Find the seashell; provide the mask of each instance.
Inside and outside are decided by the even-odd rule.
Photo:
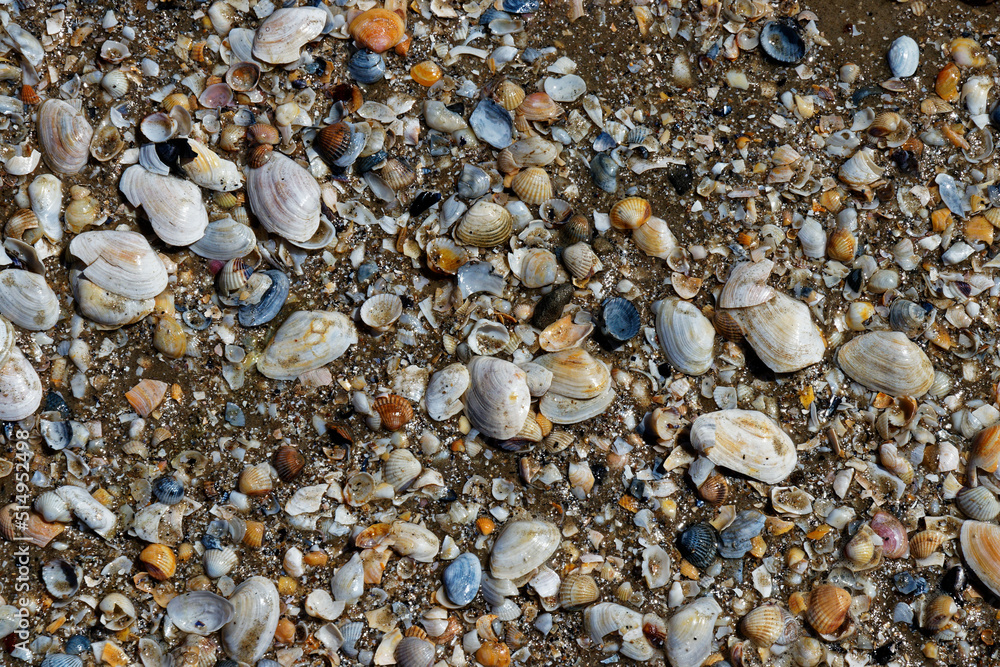
[[[36,215],[43,233],[48,239],[58,242],[62,239],[63,230],[60,221],[60,213],[62,201],[62,185],[60,180],[51,174],[42,174],[34,179],[28,188],[32,210]]]
[[[606,153],[598,152],[590,162],[590,171],[592,182],[599,188],[607,193],[614,194],[617,189],[617,178],[620,167],[611,156]]]
[[[585,286],[594,275],[603,269],[603,265],[588,243],[580,242],[563,249],[562,261],[573,278],[574,284],[579,287]]]
[[[351,35],[360,46],[375,53],[381,54],[399,44],[405,38],[405,22],[401,14],[379,7],[374,7],[361,13],[351,21],[348,30]]]
[[[857,249],[857,240],[851,231],[841,226],[830,235],[827,245],[827,254],[831,260],[842,262],[849,262],[854,259]]]
[[[122,98],[128,92],[129,86],[129,81],[125,72],[120,69],[114,69],[107,72],[101,80],[101,85],[111,98],[116,100]]]
[[[276,451],[274,457],[274,465],[279,478],[284,482],[288,483],[297,478],[302,471],[305,465],[305,458],[296,448],[286,445],[282,445]]]
[[[766,22],[760,30],[759,45],[764,54],[774,61],[784,64],[793,64],[802,60],[806,52],[806,46],[798,26],[792,21],[777,20]]]
[[[893,76],[897,78],[907,78],[915,74],[919,64],[919,47],[914,39],[905,35],[896,39],[891,45],[887,55],[889,66]]]
[[[796,487],[772,487],[770,494],[773,507],[778,512],[784,514],[789,514],[801,516],[811,514],[813,510],[812,502],[814,498],[812,495]]]
[[[465,264],[469,261],[470,255],[465,248],[446,237],[437,237],[428,242],[425,251],[428,268],[438,273],[453,275]]]
[[[603,645],[605,637],[612,633],[619,633],[623,640],[619,649],[622,655],[635,660],[644,661],[653,657],[655,651],[641,631],[643,626],[641,613],[615,603],[597,603],[586,608],[584,612],[584,628],[595,645]]]
[[[413,418],[413,410],[411,404],[401,396],[389,394],[376,398],[371,404],[371,408],[381,417],[381,425],[391,431],[398,431]]]
[[[72,516],[68,505],[64,499],[58,494],[53,491],[49,491],[41,494],[35,499],[34,508],[46,522],[57,522],[68,523],[72,521]]]
[[[142,235],[134,232],[113,230],[101,230],[82,233],[73,238],[69,246],[69,252],[87,265],[83,275],[98,287],[131,299],[147,299],[156,297],[166,289],[168,281],[167,270],[161,259]]]
[[[467,364],[470,380],[470,386],[464,397],[466,415],[475,428],[488,437],[504,440],[514,437],[521,429],[528,415],[530,398],[525,372],[512,363],[491,357],[476,356]],[[507,400],[498,401],[497,397],[503,397]]]
[[[1000,577],[997,572],[997,564],[1000,560],[1000,527],[996,524],[969,520],[962,523],[960,535],[960,544],[963,559],[967,565],[984,585],[995,595],[1000,595]]]
[[[205,553],[203,563],[205,575],[212,579],[216,579],[220,577],[225,576],[234,568],[238,560],[236,552],[228,546],[220,549],[208,549]]]
[[[221,158],[205,145],[192,139],[188,139],[187,144],[195,155],[193,159],[183,164],[182,169],[191,181],[199,186],[213,191],[226,192],[237,190],[243,185],[242,175],[235,163]]]
[[[261,69],[257,64],[252,62],[240,61],[231,64],[225,76],[226,83],[233,91],[242,92],[248,92],[254,89],[257,85],[260,79]]]
[[[520,248],[508,254],[508,263],[512,271],[528,289],[540,288],[554,283],[557,277],[558,265],[555,255],[551,251],[540,248]]]
[[[382,55],[366,49],[361,49],[353,54],[348,63],[348,71],[353,79],[359,83],[367,85],[375,83],[384,78],[386,67],[385,60]]]
[[[729,497],[729,484],[725,477],[717,473],[712,473],[698,488],[699,496],[708,503],[716,507],[722,506]]]
[[[871,303],[863,301],[855,301],[850,304],[847,313],[845,317],[845,321],[850,329],[854,331],[865,331],[875,315],[875,308]]]
[[[124,140],[119,129],[109,122],[105,120],[93,134],[89,148],[90,153],[93,158],[99,162],[106,162],[114,158],[124,150],[125,146]]]
[[[708,568],[715,560],[718,554],[718,536],[714,527],[707,523],[696,523],[681,532],[678,539],[678,547],[683,557],[692,565],[701,570]]]
[[[436,421],[442,421],[460,413],[463,407],[461,399],[470,385],[470,374],[464,365],[456,363],[448,366],[432,375],[426,389],[424,398],[425,406],[430,417]]]
[[[764,414],[756,411],[729,409],[701,415],[692,424],[690,437],[692,447],[707,456],[713,463],[769,484],[777,484],[786,478],[795,467],[797,460],[796,450],[792,441],[779,425]]]
[[[469,121],[470,126],[478,138],[496,149],[503,149],[511,144],[513,137],[513,121],[509,112],[491,99],[481,99],[470,116]]]
[[[977,485],[978,471],[980,469],[992,474],[996,472],[1000,458],[1000,424],[994,424],[982,430],[973,437],[972,444],[967,461],[967,475],[972,486]]]
[[[603,301],[598,317],[598,327],[599,340],[602,346],[610,350],[616,350],[638,334],[641,326],[641,318],[638,311],[630,300],[620,297],[614,297]]]
[[[269,466],[265,463],[244,468],[239,477],[238,486],[240,492],[249,496],[264,496],[268,494],[272,491],[273,487]]]
[[[837,363],[847,375],[870,390],[883,392],[892,396],[907,396],[920,397],[928,391],[934,379],[934,369],[925,353],[900,332],[877,331],[863,334],[842,345],[837,354]]]
[[[839,179],[848,186],[855,189],[862,189],[879,180],[884,172],[883,168],[878,166],[874,159],[875,154],[873,149],[866,147],[859,150],[841,166],[838,172]]]
[[[223,648],[230,657],[240,662],[255,663],[262,657],[272,643],[280,615],[278,593],[273,583],[265,577],[254,576],[237,586],[229,600],[234,610],[234,619],[223,627],[221,636]]]
[[[207,213],[201,199],[200,191],[195,184],[172,177],[151,173],[139,165],[132,165],[123,173],[118,187],[133,206],[142,208],[157,236],[169,245],[184,246],[199,240],[204,234],[208,224]]]
[[[898,520],[887,512],[879,510],[871,520],[870,525],[872,529],[882,540],[882,546],[884,557],[893,559],[905,557],[909,552],[909,543],[906,530]]]
[[[740,632],[757,646],[761,648],[769,648],[777,642],[785,632],[786,618],[787,612],[776,604],[768,603],[753,609],[742,618],[739,624]]]
[[[100,328],[112,329],[137,322],[152,312],[154,308],[154,299],[136,300],[121,296],[99,287],[82,276],[80,270],[70,270],[70,283],[73,290],[73,295],[82,315],[93,322]]]
[[[474,165],[466,163],[464,166],[457,183],[456,190],[459,196],[468,199],[475,199],[481,197],[487,193],[491,186],[491,179],[489,174],[484,170]]]
[[[310,242],[320,228],[320,187],[313,176],[293,160],[280,153],[273,153],[272,157],[264,166],[248,169],[246,189],[251,210],[266,230],[297,244]]]
[[[932,554],[943,544],[946,539],[946,535],[938,530],[924,530],[913,535],[909,540],[910,550],[914,557],[918,559],[923,559],[928,557]]]
[[[433,85],[442,78],[443,72],[440,66],[432,60],[425,60],[411,67],[410,74],[414,81],[422,86],[429,87]]]
[[[396,449],[387,457],[383,471],[383,476],[386,482],[392,485],[397,494],[405,491],[416,479],[422,471],[422,466],[411,451],[404,449]]]
[[[669,364],[680,372],[690,375],[701,375],[708,371],[714,360],[714,344],[715,330],[711,322],[692,303],[671,297],[661,301],[657,313],[656,326],[657,338]]]
[[[12,346],[9,351],[9,357],[0,368],[0,420],[15,422],[26,418],[35,412],[41,403],[42,395],[41,381],[31,364],[17,346]]]
[[[532,167],[544,167],[555,161],[559,154],[560,150],[556,144],[537,135],[520,139],[499,152],[497,160],[498,168],[505,173],[509,173],[518,169]]]
[[[357,473],[349,478],[344,486],[344,493],[345,501],[352,506],[359,507],[370,501],[375,495],[377,484],[374,478],[369,473]]]
[[[63,100],[50,97],[38,107],[37,116],[38,139],[45,161],[54,172],[69,175],[79,173],[86,164],[88,158],[93,129],[82,112]]]
[[[668,660],[673,667],[699,667],[710,655],[713,643],[715,621],[723,611],[714,598],[705,596],[682,607],[667,622],[667,635],[664,650]]]
[[[487,319],[481,319],[476,322],[468,336],[467,341],[469,348],[473,354],[488,356],[496,354],[508,348],[512,341],[512,337],[504,325]],[[520,339],[513,339],[514,350]]]
[[[175,476],[164,476],[157,479],[152,485],[152,492],[158,501],[166,505],[172,505],[176,504],[182,500],[184,496],[184,486]]]
[[[381,293],[368,298],[361,307],[360,316],[363,322],[375,331],[386,331],[401,316],[403,309],[402,301],[399,296],[391,293]]]
[[[237,222],[228,217],[208,223],[204,236],[189,247],[194,253],[207,259],[226,261],[246,257],[256,248],[257,239],[252,229],[246,225]]]
[[[974,116],[986,114],[989,109],[989,93],[993,86],[993,82],[991,78],[986,76],[972,76],[963,84],[961,92],[961,99],[965,104],[970,114]]]
[[[517,520],[506,524],[494,543],[490,558],[490,573],[494,578],[515,581],[520,580],[545,563],[558,547],[560,540],[560,533],[557,527],[549,522],[537,520]]]
[[[394,649],[393,656],[396,663],[403,667],[431,667],[435,661],[435,645],[429,641],[413,636],[406,636],[401,639]]]
[[[11,268],[0,272],[0,313],[16,326],[33,331],[46,331],[55,326],[60,314],[58,298],[43,276],[26,270]]]
[[[364,573],[361,556],[355,553],[349,561],[338,569],[331,581],[331,589],[335,600],[351,603],[359,599],[364,594]]]
[[[569,610],[580,609],[600,599],[600,591],[594,578],[586,574],[570,574],[562,580],[558,591],[560,606],[565,609]]]
[[[582,348],[571,348],[566,350],[544,354],[534,360],[535,363],[550,371],[552,375],[549,391],[565,397],[585,400],[594,398],[604,393],[610,386],[610,372],[606,364],[596,359]]]
[[[145,566],[150,575],[155,579],[160,581],[171,578],[176,570],[176,557],[172,549],[165,545],[155,544],[151,544],[146,546],[140,554],[139,559]]]
[[[642,573],[647,585],[650,590],[661,588],[666,585],[670,578],[670,565],[671,563],[669,555],[664,549],[656,545],[650,545],[643,550]]]
[[[564,111],[563,107],[554,101],[547,93],[541,92],[537,92],[526,96],[516,110],[518,114],[528,121],[552,122],[558,119],[563,115]]]
[[[258,122],[251,125],[247,128],[247,135],[250,140],[259,145],[278,145],[280,142],[280,135],[277,129],[272,125],[262,122]]]
[[[55,491],[66,503],[73,515],[100,536],[109,539],[117,525],[117,516],[110,510],[98,501],[89,493],[80,487],[72,486],[58,487]]]
[[[41,663],[44,667],[83,667],[84,663],[79,656],[62,653],[54,653],[46,656]]]
[[[547,173],[539,167],[528,167],[516,173],[511,182],[511,188],[523,202],[529,206],[538,206],[543,202],[552,198],[553,194],[551,181]]]
[[[257,362],[257,369],[268,378],[282,380],[291,380],[308,371],[316,369],[341,357],[351,345],[357,343],[357,334],[353,323],[341,313],[322,311],[296,311],[290,315],[280,327]]]
[[[567,245],[571,245],[580,242],[590,243],[593,233],[591,227],[590,221],[582,215],[577,214],[571,216],[562,227],[561,234]]]
[[[893,301],[889,309],[889,323],[891,328],[904,334],[911,339],[921,335],[928,325],[927,313],[922,307],[915,303],[906,299],[899,298]]]
[[[960,95],[959,86],[961,79],[961,71],[955,63],[948,63],[937,73],[935,84],[935,91],[938,96],[946,102],[954,102],[958,100]]]
[[[806,220],[798,231],[798,240],[806,257],[814,259],[819,259],[823,258],[827,247],[827,235],[821,224],[813,218],[807,218]]]
[[[397,521],[393,523],[389,534],[392,540],[392,548],[399,556],[407,556],[418,562],[433,562],[440,549],[440,541],[434,533],[422,526],[409,522]]]
[[[513,111],[521,105],[526,96],[523,88],[509,79],[505,79],[497,85],[493,92],[493,99],[505,109],[509,111]]]
[[[166,608],[167,614],[173,624],[183,632],[203,636],[209,636],[225,626],[233,619],[235,608],[228,600],[214,593],[207,591],[191,591],[179,595],[171,599]]]
[[[265,63],[277,65],[291,63],[299,60],[301,47],[320,36],[327,19],[327,14],[324,10],[314,7],[299,7],[297,8],[282,8],[275,11],[262,22],[254,35],[252,52],[254,59]]]
[[[143,379],[128,391],[125,395],[131,407],[142,417],[146,417],[157,409],[164,399],[169,385],[161,381],[149,379]]]
[[[66,600],[75,596],[79,590],[83,575],[83,570],[79,565],[75,565],[61,559],[56,559],[46,563],[41,569],[41,577],[49,594],[58,600]]]
[[[646,223],[632,231],[632,238],[637,247],[649,256],[665,259],[678,247],[676,240],[666,221],[654,216],[649,218]]]
[[[939,595],[932,600],[924,609],[924,614],[923,627],[927,630],[933,633],[939,632],[945,629],[951,624],[952,620],[958,612],[958,607],[952,597],[948,595]]]
[[[984,486],[960,489],[956,497],[956,505],[961,512],[971,519],[978,521],[992,521],[1000,512],[1000,504],[993,492]]]
[[[612,208],[609,215],[612,226],[622,230],[634,230],[644,225],[652,217],[652,210],[649,201],[641,197],[633,196],[618,201]]]
[[[509,212],[504,208],[491,202],[481,200],[472,205],[455,229],[455,239],[462,243],[484,248],[492,247],[506,242],[511,235],[513,220]]]
[[[154,503],[138,511],[134,516],[131,528],[139,538],[147,542],[163,544],[174,546],[178,544],[183,536],[182,522],[185,505],[168,506],[161,503]]]
[[[117,632],[130,627],[136,620],[137,614],[133,603],[121,593],[111,593],[103,598],[98,607],[101,612],[101,623],[108,629]]]
[[[403,190],[410,185],[416,180],[416,173],[410,165],[405,160],[398,158],[392,158],[387,160],[381,171],[381,175],[386,184],[395,191]]]
[[[470,604],[478,593],[482,579],[482,568],[479,558],[470,553],[463,553],[445,568],[442,574],[442,582],[449,601],[458,607],[462,607]]]
[[[879,539],[876,533],[865,523],[844,547],[844,555],[848,562],[848,566],[853,570],[866,570],[881,564],[882,558],[881,544],[876,544]]]
[[[850,622],[848,615],[851,602],[851,595],[841,587],[830,584],[820,584],[812,589],[806,611],[806,619],[814,630],[822,635],[835,635],[841,633]]]
[[[954,61],[958,66],[976,68],[984,66],[988,62],[988,58],[982,47],[973,39],[968,37],[957,37],[951,41],[948,46],[948,50]]]
[[[539,411],[551,422],[557,424],[575,424],[592,418],[605,412],[616,397],[616,393],[609,387],[603,394],[591,399],[573,399],[554,393],[548,393],[543,396],[539,404]]]
[[[0,534],[9,541],[20,540],[44,548],[54,539],[65,530],[64,526],[58,523],[47,522],[34,512],[27,512],[25,521],[21,521],[23,506],[12,503],[0,508]]]
[[[27,243],[34,243],[41,235],[40,228],[40,224],[36,214],[31,209],[18,209],[8,220],[4,229],[4,237],[23,240]]]
[[[262,545],[265,531],[263,523],[255,521],[247,521],[245,524],[245,531],[241,539],[242,544],[252,548],[260,548]]]

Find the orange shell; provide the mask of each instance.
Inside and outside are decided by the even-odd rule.
[[[169,385],[158,380],[144,379],[127,392],[125,396],[132,407],[141,417],[145,418],[160,406],[165,396]]]
[[[271,145],[267,144],[260,144],[250,149],[248,156],[248,163],[251,168],[258,168],[262,167],[270,161],[273,149]]]
[[[148,572],[153,578],[161,581],[172,577],[176,570],[176,558],[174,553],[170,547],[160,544],[149,544],[140,554],[140,561],[145,565]]]
[[[376,53],[380,54],[392,48],[401,42],[405,37],[405,22],[402,17],[394,12],[378,7],[366,11],[359,15],[350,23],[349,32],[360,45]]]
[[[282,445],[275,453],[275,465],[279,478],[285,482],[289,482],[295,479],[303,470],[305,463],[305,459],[301,453],[295,448],[287,445]]]
[[[488,640],[483,642],[479,649],[475,652],[475,659],[485,667],[508,667],[511,662],[510,648],[504,643]]]
[[[21,99],[24,104],[29,105],[37,105],[40,101],[40,97],[31,85],[23,85],[21,89]]]
[[[388,535],[391,529],[391,525],[387,523],[376,523],[362,530],[355,538],[355,546],[362,549],[368,549],[373,548],[381,544]]]
[[[411,76],[416,83],[426,87],[430,87],[442,78],[443,73],[441,67],[433,61],[429,60],[425,60],[413,66],[410,71]]]
[[[391,431],[397,431],[413,418],[413,408],[409,401],[400,396],[391,394],[376,398],[371,405],[372,409],[380,416],[382,426]]]
[[[524,98],[517,110],[523,117],[526,121],[553,121],[560,117],[563,113],[563,109],[559,104],[552,100],[550,96],[543,92],[536,92]]]
[[[830,259],[841,262],[847,262],[853,260],[857,247],[857,241],[853,234],[847,229],[842,227],[835,230],[829,238],[827,246],[827,253]]]
[[[612,226],[618,229],[634,229],[640,227],[648,221],[652,214],[651,206],[648,200],[634,196],[619,200],[612,208],[609,215]]]
[[[955,63],[951,62],[943,67],[937,75],[935,85],[935,91],[940,98],[948,102],[953,102],[959,100],[960,92],[961,70]]]
[[[245,527],[245,532],[242,539],[242,543],[247,546],[253,548],[260,548],[263,541],[265,531],[265,527],[262,522],[254,521],[247,521]]]
[[[258,122],[251,125],[247,130],[249,136],[256,144],[263,144],[276,145],[280,143],[280,137],[278,131],[274,126],[267,123]]]
[[[829,635],[837,633],[848,620],[847,614],[851,603],[851,595],[841,587],[830,584],[822,584],[815,587],[810,594],[806,617],[812,627],[820,634]]]

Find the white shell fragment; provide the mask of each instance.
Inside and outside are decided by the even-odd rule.
[[[322,311],[296,311],[285,320],[257,362],[257,369],[267,377],[280,380],[292,380],[302,374],[319,368],[343,355],[351,345],[357,343],[357,333],[353,323],[341,313]]]
[[[772,420],[763,413],[737,409],[728,409],[701,415],[691,424],[691,446],[706,456],[715,464],[769,484],[777,484],[786,478],[795,467],[797,460],[796,449],[790,437]]]

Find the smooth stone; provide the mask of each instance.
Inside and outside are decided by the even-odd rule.
[[[565,283],[556,287],[537,302],[531,322],[537,329],[543,329],[553,323],[561,317],[564,308],[572,299],[575,289],[570,283]]]
[[[463,553],[445,568],[442,577],[446,595],[453,604],[460,606],[464,606],[472,602],[479,590],[482,576],[482,569],[480,561],[476,556],[470,553]]]

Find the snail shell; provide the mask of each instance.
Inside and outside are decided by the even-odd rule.
[[[138,165],[131,165],[122,175],[118,187],[133,206],[142,207],[156,235],[168,245],[185,246],[195,242],[203,237],[208,224],[207,212],[202,201],[199,188],[193,183],[169,176],[155,174]]]
[[[82,170],[88,159],[93,131],[83,112],[63,100],[51,98],[44,101],[39,107],[37,124],[39,141],[45,161],[55,172],[63,174],[76,174]]]
[[[769,484],[777,484],[786,478],[793,470],[797,461],[796,449],[791,439],[777,423],[761,412],[731,409],[701,415],[692,424],[690,437],[692,446],[716,464]]]
[[[280,613],[277,589],[269,579],[259,576],[254,576],[237,586],[229,600],[234,610],[234,619],[223,627],[221,636],[223,648],[230,657],[241,662],[253,664],[260,660],[271,645],[278,622]]]
[[[875,331],[858,336],[842,346],[837,352],[837,361],[843,371],[850,377],[872,391],[880,391],[893,396],[905,396],[920,397],[928,391],[934,381],[934,369],[926,354],[901,332]]]
[[[252,54],[255,59],[268,64],[285,64],[295,62],[299,57],[301,47],[317,38],[321,33],[326,23],[327,13],[322,9],[314,7],[281,8],[275,11],[260,24],[253,38]]]
[[[350,345],[357,343],[357,334],[353,323],[341,313],[322,311],[298,311],[291,314],[278,330],[257,363],[258,370],[270,379],[291,380],[310,370],[314,370],[337,359],[344,354]]]

